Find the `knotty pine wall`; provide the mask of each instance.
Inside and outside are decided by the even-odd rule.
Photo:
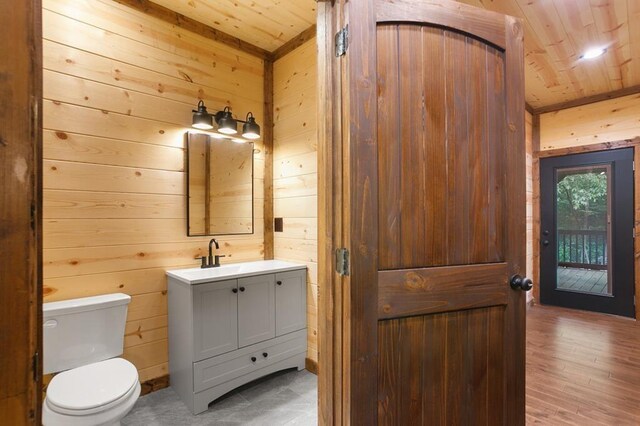
[[[525,140],[526,162],[526,250],[526,277],[533,277],[533,190],[533,177],[532,173],[533,169],[533,117],[529,112],[525,112]],[[529,291],[527,295],[527,302],[533,297],[532,291]]]
[[[548,113],[540,115],[540,149],[545,150],[578,146],[630,139],[640,136],[640,93],[622,97]]]
[[[190,125],[191,111],[201,97],[212,111],[229,105],[240,115],[253,110],[259,123],[263,123],[263,60],[154,19],[109,0],[44,0],[44,112],[44,302],[122,291],[133,296],[127,319],[124,357],[136,364],[142,382],[167,374],[167,310],[165,269],[199,265],[197,258],[206,252],[208,238],[186,238],[185,171],[185,132]],[[263,226],[262,222],[264,153],[258,141],[255,157],[255,235],[220,237],[225,263],[263,259]]]
[[[308,316],[308,358],[317,362],[317,297],[318,293],[317,266],[317,143],[316,109],[317,75],[316,68],[317,58],[315,37],[274,63],[274,173],[274,217],[283,217],[283,233],[274,232],[274,253],[276,259],[303,262],[308,266],[307,312]]]

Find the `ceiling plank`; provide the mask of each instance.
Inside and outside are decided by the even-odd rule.
[[[276,61],[315,37],[316,37],[316,25],[314,24],[280,47],[273,52],[271,59],[272,61]]]
[[[271,53],[266,50],[205,24],[160,5],[147,0],[112,0],[118,3],[122,4],[179,27],[193,32],[205,37],[223,43],[260,58],[267,59]]]

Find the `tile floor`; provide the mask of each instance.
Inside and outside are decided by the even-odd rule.
[[[231,392],[210,405],[208,411],[196,416],[192,415],[174,391],[170,388],[163,389],[140,398],[133,409],[122,421],[122,425],[143,426],[202,426],[206,425],[227,426],[243,425],[268,426],[311,426],[317,424],[317,376],[307,371],[288,370],[271,375],[248,384]]]

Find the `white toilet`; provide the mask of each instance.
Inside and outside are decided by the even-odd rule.
[[[105,295],[43,304],[44,330],[44,360],[43,369],[45,374],[59,372],[52,380],[47,388],[42,417],[44,426],[76,426],[119,425],[121,420],[132,408],[139,397],[141,388],[136,367],[125,359],[117,357],[123,353],[124,332],[128,305],[131,298],[123,293]]]

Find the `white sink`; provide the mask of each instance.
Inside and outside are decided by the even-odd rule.
[[[187,284],[196,284],[238,278],[247,276],[296,270],[306,268],[305,264],[298,264],[290,262],[275,260],[258,261],[230,264],[212,268],[195,268],[172,270],[166,271],[167,275]]]

